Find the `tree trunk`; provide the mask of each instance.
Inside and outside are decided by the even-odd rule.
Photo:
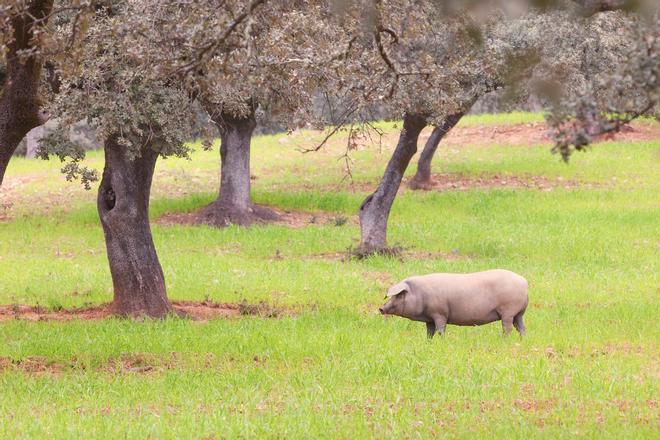
[[[105,237],[107,252],[114,288],[114,298],[113,305],[115,313],[125,316],[146,316],[160,319],[173,311],[167,299],[163,272],[157,256],[150,229],[148,214],[150,190],[158,153],[152,150],[149,143],[143,148],[140,157],[132,159],[127,155],[126,148],[118,144],[115,136],[105,141],[105,165],[98,195],[97,206]]]
[[[52,0],[34,0],[29,3],[27,11],[12,18],[13,38],[8,45],[8,51],[6,55],[6,74],[0,99],[0,187],[9,161],[20,142],[31,129],[40,125],[45,121],[40,119],[38,94],[41,71],[41,63],[36,56],[30,56],[25,60],[21,60],[20,52],[32,49],[35,21],[43,19],[49,15],[52,8]]]
[[[26,144],[27,142],[26,151],[26,158],[35,158],[39,149],[41,140],[43,136],[44,132],[44,126],[42,125],[34,128],[27,133],[26,138]]]
[[[404,116],[404,123],[397,146],[387,166],[382,179],[376,191],[365,199],[360,207],[361,242],[358,251],[359,255],[388,252],[386,236],[389,213],[406,169],[417,148],[417,141],[420,133],[425,126],[425,118],[419,115],[408,115]]]
[[[435,127],[426,143],[418,161],[418,165],[416,173],[409,183],[409,188],[414,190],[421,189],[427,189],[432,186],[431,171],[431,165],[434,155],[441,140],[458,122],[464,114],[464,112],[460,112],[448,116],[440,126]]]
[[[236,118],[223,112],[213,118],[221,133],[221,146],[220,150],[221,160],[220,186],[218,198],[204,209],[200,216],[201,222],[220,227],[227,226],[231,224],[246,226],[256,223],[277,220],[278,216],[275,212],[268,208],[254,204],[251,199],[250,164],[250,147],[252,135],[257,123],[253,113],[243,118]]]

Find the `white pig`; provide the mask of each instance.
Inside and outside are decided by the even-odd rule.
[[[525,331],[523,318],[528,302],[528,282],[521,276],[508,270],[497,269],[465,274],[440,273],[410,277],[391,287],[387,293],[388,301],[378,310],[383,314],[395,315],[426,323],[428,337],[432,338],[436,332],[444,334],[446,324],[474,326],[501,320],[504,334],[508,335],[514,326],[522,337]]]

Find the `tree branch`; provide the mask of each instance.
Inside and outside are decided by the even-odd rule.
[[[241,23],[247,19],[257,7],[266,2],[268,0],[252,0],[248,6],[234,20],[224,31],[219,38],[208,44],[202,47],[196,57],[196,59],[180,67],[177,71],[186,74],[193,70],[195,70],[198,65],[202,64],[206,56],[212,56],[219,47],[221,47]]]

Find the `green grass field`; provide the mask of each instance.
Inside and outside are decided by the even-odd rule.
[[[601,143],[565,164],[544,145],[489,145],[482,143],[438,150],[433,172],[482,175],[542,176],[554,182],[580,182],[568,190],[559,185],[551,191],[503,188],[399,193],[390,218],[389,242],[410,250],[403,260],[383,257],[346,261],[325,257],[358,245],[359,228],[352,220],[341,226],[321,223],[294,230],[282,225],[217,230],[206,227],[154,225],[154,237],[172,300],[265,303],[297,312],[277,318],[246,317],[198,322],[178,319],[139,323],[121,320],[57,322],[0,321],[0,437],[85,438],[363,438],[367,437],[530,438],[657,438],[660,421],[658,391],[659,367],[660,141]],[[10,165],[0,202],[0,265],[0,304],[37,304],[54,310],[110,302],[112,289],[93,191],[84,191],[79,184],[65,182],[55,162],[15,159]],[[318,153],[300,154],[297,148],[313,146],[323,135],[310,132],[257,137],[253,143],[254,200],[283,209],[330,212],[351,218],[370,187],[375,187],[397,138],[393,124],[380,124],[388,133],[381,144],[353,151],[353,183],[345,179],[342,136]],[[376,313],[389,284],[418,273],[476,271],[499,266],[523,274],[530,281],[530,305],[526,313],[527,337],[502,338],[500,323],[475,328],[449,327],[445,339],[426,340],[425,325]],[[190,159],[159,160],[152,197],[152,220],[167,212],[190,212],[212,201],[218,185],[218,152],[196,149]],[[540,115],[515,114],[465,118],[464,126],[527,123],[541,120]],[[89,164],[100,169],[103,156],[97,152],[89,155]]]

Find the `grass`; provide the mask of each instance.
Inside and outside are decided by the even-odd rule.
[[[313,225],[297,230],[275,225],[246,229],[154,226],[154,236],[172,300],[259,301],[303,311],[296,315],[273,319],[247,317],[202,323],[178,320],[138,323],[116,320],[65,323],[12,321],[0,323],[0,361],[13,365],[0,370],[0,437],[107,438],[301,437],[344,438],[378,437],[655,438],[660,420],[658,409],[658,250],[660,246],[660,181],[657,176],[660,142],[602,143],[564,165],[546,146],[471,145],[438,151],[433,170],[442,173],[534,175],[592,183],[592,188],[512,189],[401,193],[392,210],[389,242],[432,256],[400,260],[382,257],[345,262],[317,257],[353,247],[360,232],[354,223]],[[111,283],[92,193],[64,181],[53,163],[16,159],[10,164],[2,201],[12,204],[9,221],[0,222],[0,304],[37,304],[54,309],[106,302],[111,299]],[[384,319],[375,312],[388,285],[411,274],[438,271],[472,271],[501,266],[523,274],[531,284],[527,338],[502,338],[497,324],[474,328],[449,327],[445,339],[426,340],[424,325],[396,318]],[[258,137],[253,145],[254,198],[285,209],[320,210],[351,218],[382,170],[397,136],[392,124],[381,146],[354,151],[354,186],[343,180],[343,139],[337,138],[321,153],[301,155],[295,148],[312,144],[323,136],[313,132]],[[195,151],[191,160],[171,159],[159,161],[152,199],[152,215],[196,210],[214,198],[218,179],[217,151]],[[539,114],[485,116],[465,123],[488,125],[537,121]],[[88,163],[100,168],[103,158],[92,152]],[[453,250],[460,258],[442,258]]]

